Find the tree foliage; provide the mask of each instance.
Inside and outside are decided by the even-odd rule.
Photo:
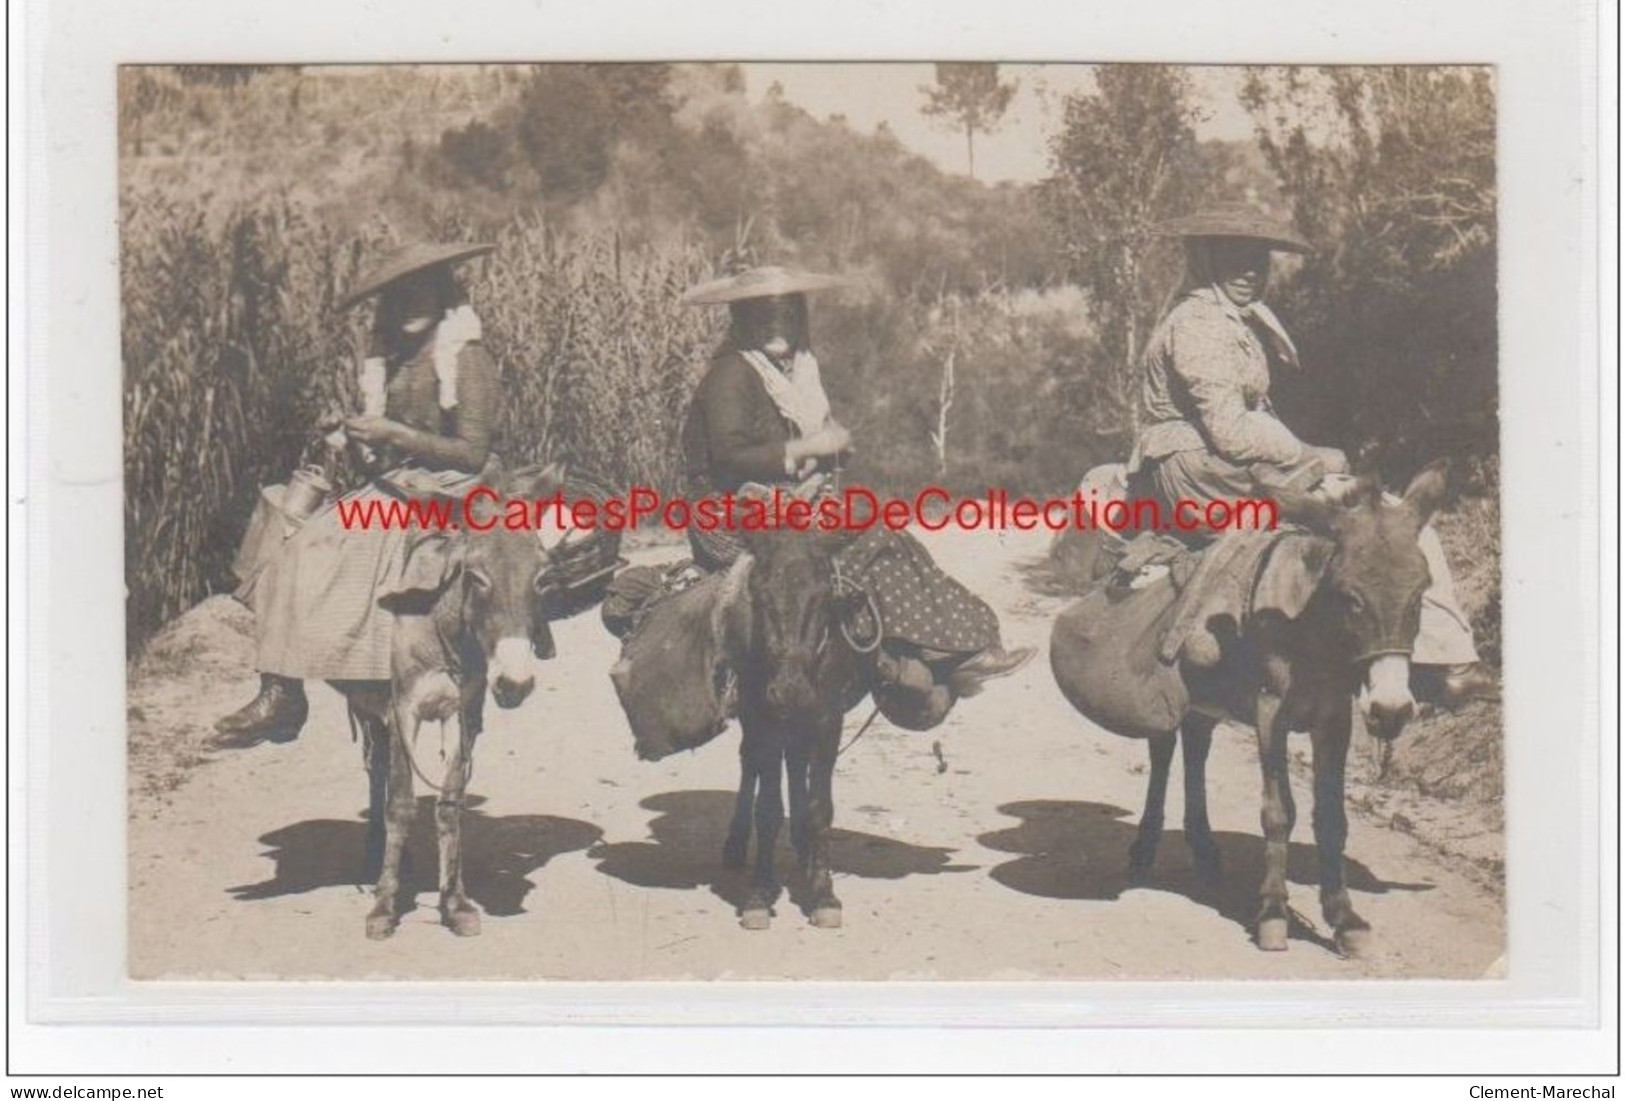
[[[1390,468],[1404,469],[1441,454],[1486,454],[1496,450],[1497,362],[1495,92],[1488,69],[1395,66],[1250,70],[1241,98],[1255,120],[1260,147],[1279,176],[1298,225],[1318,248],[1282,297],[1314,373],[1284,395],[1287,409],[1323,438],[1352,448],[1375,445]]]
[[[672,66],[661,64],[553,64],[537,66],[519,99],[515,132],[517,143],[537,177],[542,194],[549,198],[579,198],[597,188],[608,176],[618,142],[645,138],[670,127],[673,104],[668,95]]]
[[[968,175],[975,179],[974,136],[978,133],[991,133],[999,124],[1018,88],[1018,82],[999,83],[997,63],[937,63],[935,67],[936,85],[921,87],[927,99],[921,110],[926,116],[943,118],[965,133],[966,140]]]
[[[1095,432],[1125,441],[1133,431],[1139,386],[1139,352],[1171,280],[1166,260],[1158,267],[1153,256],[1158,223],[1180,212],[1202,185],[1201,160],[1194,129],[1199,117],[1188,79],[1182,70],[1165,65],[1101,65],[1094,93],[1069,96],[1064,104],[1063,126],[1051,143],[1052,172],[1045,189],[1045,205],[1058,230],[1070,277],[1086,290],[1099,335],[1101,355],[1076,381],[1071,397],[1086,413]]]

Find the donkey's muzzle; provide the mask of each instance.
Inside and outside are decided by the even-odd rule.
[[[534,669],[536,659],[528,639],[503,639],[498,643],[491,663],[490,678],[492,697],[500,708],[511,709],[523,703],[534,689],[536,681]]]
[[[782,716],[806,715],[812,712],[818,703],[817,695],[809,679],[805,676],[791,673],[774,676],[768,683],[765,693],[766,701],[770,709]]]
[[[1413,704],[1408,703],[1398,707],[1384,707],[1372,706],[1367,716],[1367,729],[1370,734],[1381,740],[1392,740],[1397,738],[1414,715],[1415,709]]]
[[[1408,655],[1402,654],[1384,654],[1373,659],[1368,669],[1360,700],[1368,731],[1378,739],[1391,740],[1398,736],[1415,713],[1415,702],[1409,687],[1410,664]]]
[[[498,706],[507,709],[516,708],[526,700],[534,687],[536,680],[532,677],[527,677],[521,681],[508,678],[497,678],[492,685],[492,695]]]

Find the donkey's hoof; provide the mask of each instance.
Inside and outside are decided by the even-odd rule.
[[[442,922],[454,934],[461,937],[478,936],[481,932],[481,916],[478,910],[471,906],[445,909],[442,914]]]
[[[1286,918],[1268,918],[1260,921],[1257,932],[1257,944],[1260,949],[1266,951],[1285,951],[1288,946],[1288,922]]]
[[[826,929],[837,929],[842,927],[842,908],[838,905],[824,905],[811,910],[810,921],[815,928]]]
[[[768,930],[771,925],[771,910],[764,908],[759,909],[746,909],[741,912],[740,923],[741,927],[748,930],[757,931]]]
[[[1367,926],[1341,928],[1335,932],[1335,942],[1340,954],[1351,959],[1361,959],[1369,956],[1373,948],[1373,940],[1371,929]]]
[[[390,938],[396,930],[397,922],[393,915],[373,913],[366,918],[365,932],[368,939],[375,940],[382,940]]]

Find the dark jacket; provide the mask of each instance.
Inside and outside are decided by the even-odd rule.
[[[785,443],[793,437],[793,428],[779,412],[753,368],[737,351],[725,350],[714,359],[694,394],[682,435],[684,468],[694,490],[699,493],[733,491],[746,481],[768,484],[785,481],[789,476],[785,468]]]

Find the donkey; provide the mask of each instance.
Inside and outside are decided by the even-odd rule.
[[[376,873],[375,905],[365,920],[370,939],[387,939],[398,925],[402,851],[415,813],[414,774],[436,793],[441,921],[460,937],[480,932],[480,913],[465,895],[460,840],[461,816],[474,743],[483,726],[483,704],[487,688],[498,706],[509,710],[523,703],[535,686],[539,660],[552,654],[551,635],[537,604],[549,556],[535,531],[511,530],[499,524],[488,530],[428,535],[409,556],[400,582],[381,598],[396,614],[389,683],[354,682],[338,685],[347,696],[354,719],[364,732],[371,797],[367,873]],[[417,744],[422,725],[440,723],[443,769],[438,783],[424,772],[424,754]],[[504,489],[509,496],[543,497],[557,487],[556,473],[548,469],[535,477],[509,479]]]
[[[810,923],[817,928],[840,928],[843,911],[832,885],[826,845],[834,814],[832,780],[845,713],[863,699],[873,685],[873,662],[850,642],[844,624],[862,607],[863,595],[839,585],[834,557],[837,540],[825,535],[784,530],[747,534],[745,554],[732,567],[727,629],[739,687],[741,782],[723,853],[726,867],[744,867],[753,823],[758,844],[750,883],[741,911],[741,925],[752,930],[768,929],[779,888],[774,869],[775,849],[784,814],[781,777],[788,777],[790,837],[804,874]]]
[[[1391,743],[1415,710],[1409,687],[1409,662],[1429,573],[1416,539],[1441,500],[1447,480],[1442,462],[1418,473],[1399,502],[1386,501],[1375,481],[1363,480],[1337,503],[1299,493],[1277,493],[1283,514],[1303,524],[1273,542],[1254,580],[1247,614],[1241,623],[1219,625],[1219,662],[1201,669],[1186,661],[1178,669],[1189,699],[1174,728],[1148,737],[1151,765],[1145,808],[1130,854],[1131,872],[1142,876],[1152,864],[1162,831],[1165,793],[1176,739],[1183,743],[1186,838],[1199,874],[1210,882],[1219,875],[1219,860],[1206,812],[1205,764],[1218,714],[1226,714],[1256,727],[1263,784],[1261,823],[1266,845],[1266,863],[1256,927],[1257,946],[1268,951],[1286,950],[1289,930],[1286,875],[1288,839],[1297,817],[1289,782],[1286,748],[1288,731],[1307,731],[1312,738],[1314,786],[1313,826],[1317,844],[1322,910],[1341,953],[1355,957],[1370,948],[1370,926],[1354,910],[1344,884],[1343,854],[1346,842],[1345,768],[1351,733],[1353,698],[1357,698],[1373,734]],[[1074,705],[1089,713],[1089,653],[1064,626],[1064,616],[1052,635],[1051,658],[1056,681]]]

